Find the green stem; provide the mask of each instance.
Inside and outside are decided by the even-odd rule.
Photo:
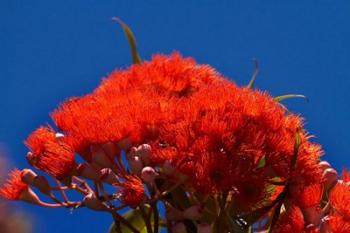
[[[150,217],[147,215],[145,210],[143,206],[139,206],[140,211],[145,223],[147,229],[147,233],[153,233],[152,226],[150,221]]]
[[[154,216],[154,233],[158,233],[159,231],[159,212],[157,207],[157,203],[156,201],[153,205],[152,203],[152,207]]]
[[[119,221],[115,221],[115,228],[117,233],[122,233],[121,228],[120,222]]]

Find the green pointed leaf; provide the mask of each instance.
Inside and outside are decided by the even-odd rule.
[[[281,212],[282,202],[282,200],[276,207],[274,213],[272,217],[271,223],[269,228],[268,233],[272,233],[275,225],[276,225],[277,222],[279,218]]]
[[[266,156],[264,155],[259,161],[257,166],[258,170],[260,168],[262,168],[266,166]]]
[[[127,38],[131,50],[132,60],[134,64],[141,64],[142,62],[137,50],[136,41],[133,33],[126,23],[124,23],[120,18],[116,17],[112,18],[112,19],[120,24]]]
[[[277,102],[279,102],[283,101],[287,99],[297,98],[301,98],[306,100],[306,102],[309,102],[309,100],[306,96],[298,94],[286,94],[288,95],[283,95],[275,97],[274,100]]]
[[[297,129],[297,131],[295,135],[294,152],[292,161],[292,165],[295,169],[296,164],[299,151],[300,146],[301,144],[300,129]]]
[[[255,67],[253,74],[249,83],[247,86],[248,88],[252,89],[254,86],[257,76],[259,72],[259,65],[257,60],[256,59],[252,60],[254,61]]]
[[[123,215],[123,216],[126,220],[127,221],[141,233],[147,233],[147,229],[140,210],[138,209],[132,209]],[[120,223],[120,228],[122,233],[133,233],[133,231],[131,231],[129,227],[128,227],[122,223]],[[112,223],[111,227],[110,225],[109,233],[119,233],[116,229],[115,223]],[[160,221],[159,227],[162,228],[166,226],[164,222],[165,221]],[[145,205],[144,207],[146,211],[150,211],[150,206]],[[153,227],[153,221],[154,219],[152,214],[152,216],[151,223]]]

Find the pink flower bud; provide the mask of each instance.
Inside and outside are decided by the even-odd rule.
[[[180,222],[176,223],[172,228],[172,233],[187,233],[186,227],[185,227],[184,223]]]
[[[336,184],[338,175],[335,169],[331,168],[327,168],[323,173],[322,178],[324,182],[324,184],[325,190],[329,190],[331,188]]]
[[[197,227],[197,233],[212,233],[213,231],[212,226],[210,224],[206,224],[202,223],[203,224],[198,224]]]
[[[141,160],[138,156],[134,156],[132,159],[128,160],[128,162],[131,173],[138,175],[140,175],[143,168],[143,164]]]
[[[137,153],[145,165],[148,165],[150,161],[151,150],[151,146],[147,144],[144,144],[140,145],[137,149]]]
[[[141,172],[141,177],[144,181],[148,183],[152,182],[155,178],[155,177],[157,174],[155,170],[153,169],[155,168],[149,167],[144,167]]]
[[[302,210],[306,224],[310,224],[319,225],[321,220],[322,214],[323,214],[322,210],[319,206],[316,206],[312,207],[306,208]]]
[[[103,182],[110,184],[114,184],[119,182],[118,178],[113,171],[109,168],[105,168],[100,171],[101,176],[100,174],[100,180]]]
[[[83,200],[83,205],[93,210],[98,211],[103,211],[107,209],[107,207],[99,200],[96,197],[93,193],[90,193],[86,195]]]
[[[200,219],[203,212],[203,210],[202,206],[198,205],[195,205],[190,207],[185,210],[184,209],[183,216],[187,219],[194,220],[198,220]]]
[[[51,193],[51,188],[46,178],[42,176],[38,176],[35,172],[30,169],[23,169],[21,173],[21,176],[22,182],[35,187],[36,188],[41,192],[48,195]]]
[[[21,173],[21,177],[22,181],[23,182],[29,185],[33,185],[34,181],[34,180],[37,176],[37,174],[35,172],[30,169],[23,169]]]
[[[100,177],[100,172],[90,164],[86,163],[85,163],[77,166],[77,171],[78,175],[91,180],[98,181],[99,181]]]
[[[133,159],[135,156],[139,156],[137,154],[137,148],[135,147],[131,147],[130,149],[126,154],[126,159],[129,160]]]
[[[320,161],[322,162],[319,162],[318,166],[319,164],[319,166],[322,170],[323,171],[327,169],[327,168],[331,168],[331,166],[329,162],[325,161]]]
[[[61,139],[59,138],[63,138],[66,136],[62,133],[58,132],[55,134],[56,138]]]

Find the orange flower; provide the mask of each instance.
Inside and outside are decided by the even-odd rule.
[[[344,182],[350,182],[350,172],[346,170],[343,170],[342,174],[342,178]]]
[[[17,169],[14,169],[9,175],[9,177],[5,184],[1,187],[0,188],[0,196],[6,199],[11,200],[19,200],[21,196],[22,193],[28,189],[28,186],[24,183],[22,182],[21,177],[21,171]]]
[[[74,157],[74,153],[71,148],[67,143],[64,138],[59,138],[51,128],[41,127],[35,131],[30,135],[26,141],[26,144],[32,152],[28,152],[27,158],[30,164],[36,168],[56,177],[56,178],[61,179],[70,174],[73,170],[75,166]]]
[[[229,191],[239,187],[242,193],[250,193],[249,206],[255,207],[268,197],[274,196],[273,190],[265,186],[269,180],[276,178],[283,181],[290,180],[293,184],[304,187],[316,182],[320,176],[318,161],[323,151],[319,146],[308,141],[308,134],[301,130],[301,144],[295,170],[293,165],[295,137],[297,130],[302,128],[303,122],[300,117],[287,112],[267,93],[239,87],[225,78],[207,65],[198,65],[192,58],[183,58],[176,53],[170,56],[156,55],[151,61],[132,66],[126,70],[113,72],[94,92],[86,96],[69,100],[64,103],[51,114],[56,125],[66,136],[63,141],[55,138],[52,130],[40,130],[28,139],[27,143],[33,152],[29,160],[38,168],[60,177],[68,174],[73,167],[73,152],[80,153],[85,160],[91,163],[91,145],[101,145],[107,143],[124,144],[118,149],[127,150],[131,147],[146,143],[152,146],[152,153],[149,158],[152,165],[161,167],[166,163],[189,177],[188,182],[194,189],[209,193]],[[254,192],[247,186],[249,182],[259,184]],[[258,177],[251,181],[246,177]]]
[[[274,228],[273,233],[299,233],[303,232],[304,226],[304,220],[303,215],[299,207],[295,206],[293,206],[285,212],[281,214],[281,215],[275,227]]]
[[[350,188],[347,184],[343,182],[339,183],[339,181],[333,188],[330,193],[329,199],[331,204],[335,211],[349,221],[350,221],[350,207],[349,209],[350,203]]]
[[[292,201],[301,208],[307,208],[317,206],[319,205],[323,194],[323,186],[320,184],[318,184],[317,183],[312,185],[304,187],[292,187],[290,191],[291,195]]]
[[[118,185],[118,189],[120,190],[121,196],[121,202],[125,205],[135,208],[144,201],[145,195],[144,187],[142,182],[138,177],[134,176],[126,176],[124,182],[120,182]]]
[[[345,219],[341,216],[337,214],[332,214],[332,215],[325,217],[323,222],[321,225],[321,232],[343,233],[349,233],[350,231],[350,225],[349,221]]]

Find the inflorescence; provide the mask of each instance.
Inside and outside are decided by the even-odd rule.
[[[27,159],[30,165],[45,175],[41,175],[30,169],[13,170],[8,180],[0,189],[0,196],[10,200],[21,200],[45,207],[56,208],[64,207],[72,209],[86,207],[96,211],[110,212],[116,221],[115,230],[121,233],[124,226],[134,233],[141,232],[121,215],[127,209],[139,210],[143,217],[148,232],[157,233],[159,227],[166,227],[173,233],[192,232],[207,233],[268,231],[278,233],[327,233],[350,233],[350,173],[345,171],[339,181],[337,172],[326,162],[321,160],[322,151],[321,146],[310,141],[311,136],[303,129],[303,119],[289,111],[267,93],[245,87],[240,87],[225,78],[208,65],[199,65],[193,59],[181,57],[177,52],[169,56],[155,55],[151,61],[136,64],[125,70],[114,71],[90,94],[65,101],[51,115],[55,126],[42,126],[31,134],[25,142],[29,149]],[[81,194],[81,200],[70,200],[69,190]],[[165,216],[160,216],[157,203],[162,203],[166,210]],[[52,202],[48,203],[41,200],[40,195],[47,196]]]

